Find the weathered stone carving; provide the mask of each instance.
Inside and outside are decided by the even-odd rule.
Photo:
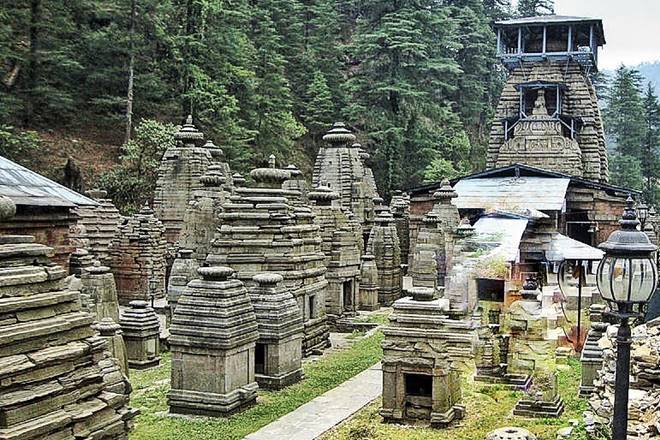
[[[378,271],[374,255],[366,254],[361,257],[362,261],[360,275],[360,283],[358,303],[359,310],[371,311],[380,309],[380,306],[378,300]]]
[[[119,322],[119,307],[116,286],[113,274],[110,271],[109,267],[103,266],[97,261],[94,265],[85,269],[81,275],[81,293],[82,305],[94,316],[96,321],[100,321],[107,317],[111,319],[116,323]]]
[[[162,222],[165,229],[165,240],[170,244],[177,242],[183,222],[183,218],[194,191],[201,188],[200,178],[206,171],[213,159],[210,150],[204,147],[204,135],[194,127],[192,117],[188,116],[187,120],[180,130],[174,135],[176,144],[165,151],[159,168],[153,205],[156,216]]]
[[[401,273],[401,256],[397,231],[392,214],[386,206],[379,213],[371,230],[368,242],[366,249],[366,253],[374,255],[379,277],[379,304],[389,306],[400,297],[402,280]]]
[[[160,325],[159,320],[156,314],[146,301],[135,300],[130,302],[130,308],[126,309],[121,315],[119,322],[124,335],[124,340],[127,352],[129,367],[136,369],[145,369],[157,366],[160,362]]]
[[[124,220],[120,226],[119,234],[112,242],[109,249],[111,270],[115,276],[119,303],[125,305],[134,300],[149,300],[152,296],[157,299],[164,297],[165,291],[166,243],[164,237],[164,228],[162,224],[154,215],[152,210],[146,205],[140,212]]]
[[[127,350],[124,341],[120,325],[110,317],[105,317],[93,325],[93,328],[97,330],[102,338],[106,340],[108,344],[108,350],[116,360],[124,375],[129,376],[129,368]]]
[[[591,327],[587,335],[580,359],[581,365],[581,381],[579,391],[580,396],[589,396],[595,389],[594,383],[598,376],[598,371],[602,368],[603,362],[603,350],[598,343],[607,330],[608,323],[603,321],[603,314],[607,307],[603,304],[592,304],[589,309]]]
[[[65,280],[66,272],[62,267],[52,264],[49,257],[54,252],[49,247],[35,243],[31,236],[0,236],[0,320],[0,439],[40,439],[91,438],[115,440],[125,440],[137,413],[127,405],[131,388],[115,359],[108,356],[106,342],[92,329],[93,316],[80,310],[79,292],[67,289]],[[15,211],[9,199],[0,196],[0,221],[7,221]]]
[[[253,404],[256,400],[257,383],[255,379],[255,343],[259,337],[257,321],[247,290],[241,281],[233,277],[234,271],[229,267],[212,266],[199,268],[201,278],[191,281],[181,297],[173,315],[169,341],[172,353],[171,389],[167,396],[171,413],[192,414],[214,416],[227,416]]]
[[[414,288],[412,297],[399,299],[394,304],[394,312],[390,319],[390,325],[384,328],[385,339],[382,344],[384,352],[382,361],[383,377],[383,406],[380,412],[385,421],[404,423],[427,423],[433,426],[443,427],[464,416],[464,407],[459,405],[461,397],[459,372],[453,365],[447,352],[447,341],[437,328],[442,326],[443,313],[447,306],[446,300],[433,298],[433,290],[425,288]]]
[[[112,241],[119,233],[120,213],[113,203],[111,199],[107,198],[107,191],[95,189],[87,191],[86,195],[98,202],[97,206],[90,205],[76,207],[75,212],[79,216],[78,225],[81,227],[82,235],[76,238],[86,240],[85,249],[90,252],[93,258],[105,265],[109,265],[109,247]]]
[[[299,381],[303,377],[302,366],[302,341],[304,334],[302,315],[292,294],[282,283],[284,277],[275,273],[256,274],[253,278],[256,285],[248,289],[258,325],[259,338],[256,344],[255,359],[255,375],[259,386],[268,389],[280,389]]]
[[[171,312],[175,310],[179,298],[185,289],[189,282],[198,277],[198,271],[199,265],[196,259],[193,258],[193,251],[188,249],[181,249],[178,254],[173,264],[168,282],[167,297]]]
[[[390,203],[390,208],[394,218],[401,249],[401,261],[403,265],[409,265],[410,235],[409,227],[410,215],[410,200],[409,195],[397,190],[395,191]]]

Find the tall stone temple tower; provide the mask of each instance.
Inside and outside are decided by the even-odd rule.
[[[605,43],[602,21],[597,19],[559,16],[542,16],[496,22],[498,56],[510,73],[500,99],[491,133],[487,159],[487,168],[496,168],[520,163],[604,183],[608,181],[608,161],[602,121],[595,89],[590,76],[597,71],[598,51]]]

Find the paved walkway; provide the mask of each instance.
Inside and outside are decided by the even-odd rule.
[[[245,437],[245,440],[313,440],[351,416],[372,401],[382,394],[382,374],[380,362],[335,388],[316,398],[259,430]]]

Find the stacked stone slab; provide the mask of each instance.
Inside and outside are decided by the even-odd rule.
[[[660,364],[660,317],[632,329],[631,363],[628,419],[628,438],[643,439],[657,439],[660,432]],[[585,417],[588,432],[596,435],[604,433],[609,433],[613,422],[613,406],[615,390],[616,358],[617,354],[616,337],[618,326],[609,326],[599,344],[603,351],[603,364],[594,383],[595,389],[589,400],[590,411]]]
[[[129,304],[130,307],[124,310],[120,318],[120,325],[124,335],[124,339],[126,347],[129,367],[136,369],[146,369],[158,366],[160,362],[160,322],[155,312],[146,301],[135,300]]]
[[[300,193],[300,201],[302,205],[308,205],[309,203],[308,193],[311,191],[310,186],[303,174],[295,165],[291,164],[284,168],[290,173],[290,177],[283,185],[283,189],[288,190],[296,191]]]
[[[227,169],[223,169],[223,165],[215,163],[209,166],[206,172],[200,179],[203,187],[193,193],[193,199],[190,203],[185,213],[179,243],[179,248],[192,250],[194,258],[201,264],[205,261],[211,246],[211,242],[220,224],[218,215],[221,211],[222,204],[227,200],[233,187],[232,178]]]
[[[303,377],[302,366],[302,341],[304,334],[303,320],[296,301],[291,293],[282,283],[284,277],[275,273],[256,274],[252,280],[257,284],[249,289],[249,293],[258,326],[259,338],[256,345],[255,368],[256,379],[260,387],[268,389],[280,389],[297,382]]]
[[[222,225],[217,234],[206,262],[210,265],[230,266],[237,271],[237,277],[249,286],[254,285],[253,276],[263,272],[274,272],[284,276],[284,284],[294,295],[304,320],[305,335],[303,343],[303,352],[306,356],[329,346],[329,336],[325,304],[327,281],[325,277],[326,268],[324,264],[325,256],[322,251],[318,225],[313,224],[313,215],[309,207],[292,205],[301,194],[297,191],[282,189],[282,185],[291,175],[286,169],[260,168],[252,171],[251,176],[258,187],[237,187],[229,202],[224,204],[220,218]]]
[[[181,297],[173,315],[169,341],[172,353],[171,391],[167,394],[170,412],[174,413],[213,416],[228,416],[256,402],[258,385],[255,379],[255,344],[259,337],[257,320],[247,290],[241,281],[233,277],[234,271],[229,267],[213,266],[199,268],[200,279],[191,281]]]
[[[107,196],[107,191],[95,189],[85,193],[99,204],[95,206],[80,206],[76,208],[76,214],[79,216],[78,225],[82,227],[83,234],[80,238],[86,241],[85,249],[89,251],[94,259],[98,260],[105,265],[109,264],[109,247],[113,239],[118,235],[121,216],[118,210],[111,200]]]
[[[322,249],[326,257],[325,264],[327,268],[326,277],[328,281],[328,288],[326,294],[326,311],[331,324],[345,315],[354,315],[357,309],[360,274],[360,254],[359,241],[349,226],[347,217],[339,206],[333,204],[333,200],[337,200],[339,195],[328,187],[320,186],[308,194],[309,199],[313,202],[313,210],[315,217],[315,222],[320,228],[320,233],[322,240]]]
[[[461,398],[460,377],[458,370],[454,367],[447,351],[447,341],[437,328],[442,327],[443,311],[447,308],[446,300],[433,298],[433,290],[425,288],[414,288],[412,297],[403,298],[396,301],[390,325],[384,328],[383,355],[382,365],[383,375],[383,404],[380,414],[387,422],[406,423],[427,423],[433,426],[444,427],[453,421],[463,417],[464,409],[459,403]]]
[[[499,101],[491,131],[487,159],[487,167],[492,168],[518,163],[522,163],[544,169],[561,172],[607,183],[609,176],[608,159],[603,125],[596,92],[588,74],[576,61],[558,61],[545,60],[536,62],[526,62],[511,71]],[[534,81],[555,82],[566,88],[563,93],[562,114],[566,116],[579,117],[582,123],[575,140],[562,136],[558,121],[548,120],[547,109],[545,118],[541,113],[542,102],[537,102],[538,114],[543,119],[518,126],[512,139],[506,140],[504,120],[518,118],[520,110],[520,93],[515,86]]]
[[[111,318],[105,317],[93,325],[93,328],[99,332],[100,337],[106,340],[108,345],[108,350],[116,360],[123,374],[127,377],[129,376],[129,369],[127,349],[123,337],[123,333],[119,324]]]
[[[115,281],[109,267],[103,266],[97,261],[94,265],[85,269],[81,275],[81,299],[83,307],[94,316],[96,321],[100,321],[106,318],[112,319],[115,323],[119,323],[119,306]]]
[[[401,296],[402,275],[401,274],[401,256],[396,226],[391,212],[387,208],[380,211],[371,230],[366,250],[367,254],[374,255],[377,268],[378,268],[379,288],[379,303],[384,306],[389,306]]]
[[[312,185],[316,187],[323,183],[329,186],[338,193],[341,207],[352,211],[367,234],[373,219],[373,198],[377,196],[373,176],[365,165],[364,161],[366,156],[360,145],[354,143],[356,139],[355,135],[348,130],[343,123],[335,123],[332,128],[322,139],[327,143],[321,147],[317,156],[314,168]]]
[[[378,271],[374,256],[369,254],[361,256],[360,281],[360,286],[358,296],[358,309],[360,310],[371,311],[378,310],[380,306],[378,300]]]
[[[192,116],[188,116],[187,120],[180,130],[175,134],[175,145],[167,149],[164,154],[159,168],[154,199],[154,210],[158,219],[163,223],[165,230],[165,239],[170,245],[177,242],[182,228],[184,215],[195,190],[200,189],[202,185],[200,179],[213,160],[211,153],[204,145],[204,135],[193,126]]]
[[[390,208],[394,217],[400,244],[402,264],[407,265],[409,264],[410,236],[409,226],[410,214],[410,200],[408,195],[403,193],[400,191],[395,191],[390,203]]]
[[[589,309],[591,327],[587,335],[580,359],[581,365],[581,381],[579,391],[580,396],[585,397],[589,396],[594,392],[595,388],[594,383],[598,376],[598,371],[602,368],[603,362],[603,350],[598,343],[607,330],[608,323],[603,321],[603,313],[607,310],[604,304],[592,304]]]
[[[190,281],[197,278],[199,265],[196,259],[193,258],[193,251],[188,249],[181,249],[178,254],[173,264],[168,282],[167,297],[171,312],[175,309],[179,298]]]
[[[448,250],[451,246],[454,230],[459,224],[460,219],[458,209],[451,202],[457,195],[450,185],[448,180],[444,180],[439,190],[434,193],[433,197],[435,201],[434,208],[423,218],[423,224],[418,233],[411,259],[409,273],[412,278],[413,285],[442,290],[445,286],[445,280],[447,273],[449,255]]]
[[[53,252],[51,248],[35,243],[31,236],[0,236],[0,330],[0,439],[37,440],[75,438],[126,440],[137,412],[128,407],[130,386],[115,360],[106,351],[106,342],[92,329],[93,316],[81,310],[79,293],[67,289],[65,281],[66,273],[63,268],[52,264],[49,257]],[[3,197],[0,201],[0,221],[5,221],[12,202]]]
[[[119,303],[125,305],[134,300],[148,300],[152,296],[156,298],[163,298],[165,293],[166,247],[163,224],[155,217],[152,210],[146,205],[139,213],[125,219],[120,226],[118,236],[113,240],[109,249],[111,270],[115,276]]]

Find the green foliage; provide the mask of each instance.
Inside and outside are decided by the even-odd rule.
[[[40,144],[40,140],[37,134],[32,131],[23,131],[11,126],[0,124],[0,155],[14,161],[20,162],[26,155],[31,153],[38,149]]]
[[[550,15],[554,14],[554,0],[519,0],[518,3],[517,12],[518,16],[523,17],[528,17],[542,15]]]
[[[152,120],[143,120],[139,124],[131,141],[122,146],[122,152],[120,158],[120,164],[100,177],[100,186],[106,189],[118,208],[125,213],[129,213],[137,211],[145,201],[149,200],[153,197],[160,161],[164,152],[174,145],[174,135],[178,128],[172,124],[165,124]]]
[[[457,170],[454,164],[450,161],[441,157],[437,157],[431,161],[431,163],[424,169],[424,182],[428,183],[441,181],[444,179],[453,179],[463,174],[461,170]]]
[[[203,419],[171,418],[165,415],[171,367],[171,357],[164,354],[160,368],[144,371],[131,371],[131,382],[135,390],[131,398],[131,405],[141,410],[131,436],[131,440],[178,440],[182,438],[205,440],[237,440],[277,419],[316,397],[335,387],[376,363],[382,356],[381,342],[384,336],[378,332],[371,336],[355,341],[350,348],[323,356],[317,361],[304,364],[305,380],[276,392],[260,391],[257,405],[229,418]]]
[[[627,188],[642,190],[643,178],[641,162],[638,158],[628,155],[617,154],[610,156],[610,163],[611,181],[614,185],[618,185]]]

